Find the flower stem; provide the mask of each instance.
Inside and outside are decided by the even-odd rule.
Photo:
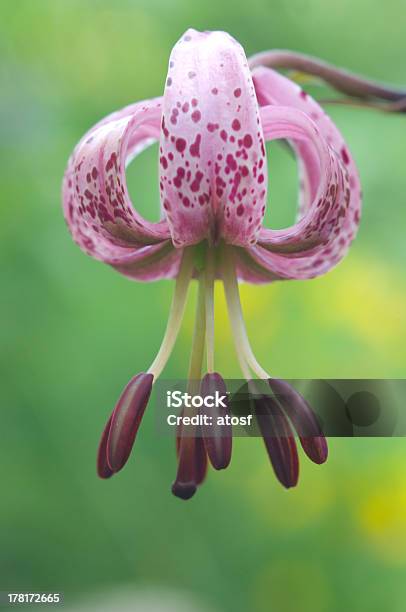
[[[400,102],[399,106],[392,107],[388,104],[387,111],[404,111],[404,104],[406,100],[406,90],[383,84],[360,76],[340,68],[338,68],[311,56],[290,51],[282,50],[273,50],[257,54],[249,58],[249,65],[251,69],[260,66],[287,69],[291,69],[320,78],[338,91],[359,99],[371,100],[386,100],[396,102]]]
[[[172,351],[178,335],[182,321],[185,308],[188,289],[193,270],[194,260],[193,248],[185,248],[182,259],[178,276],[176,280],[176,284],[167,325],[162,343],[157,355],[150,367],[148,371],[154,375],[154,381],[158,378],[165,366],[169,358]]]

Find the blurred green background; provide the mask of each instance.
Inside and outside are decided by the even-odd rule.
[[[208,1],[204,3],[176,0],[118,1],[2,0],[0,9],[1,353],[1,423],[0,590],[64,590],[67,609],[129,610],[322,612],[343,610],[400,612],[406,609],[406,448],[405,439],[331,439],[329,462],[320,468],[303,459],[298,489],[285,492],[276,481],[260,440],[236,440],[232,464],[225,473],[210,473],[205,485],[189,503],[183,503],[169,493],[176,467],[172,440],[155,436],[152,410],[147,414],[127,469],[110,481],[99,481],[95,474],[95,451],[104,422],[127,379],[150,364],[161,342],[173,288],[173,283],[137,284],[84,255],[72,242],[61,214],[60,186],[66,160],[81,135],[101,117],[133,101],[162,93],[170,49],[186,28],[225,29],[236,37],[249,54],[275,46],[307,52],[374,78],[405,85],[406,11],[404,2],[294,0]],[[243,303],[254,348],[264,367],[281,377],[406,377],[405,250],[406,204],[406,118],[350,108],[330,109],[358,163],[364,191],[364,211],[359,235],[345,261],[327,276],[313,281],[242,288]],[[282,148],[274,144],[268,149],[271,178],[269,226],[280,227],[293,220],[297,185],[295,164]],[[140,156],[127,172],[135,205],[152,220],[158,207],[156,146]],[[239,377],[220,287],[217,312],[217,367],[225,376]],[[186,371],[193,321],[192,302],[175,353],[164,375],[181,378]]]

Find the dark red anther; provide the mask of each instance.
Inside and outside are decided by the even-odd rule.
[[[183,436],[179,442],[179,451],[178,449],[179,458],[178,469],[175,481],[172,486],[172,492],[175,496],[185,500],[190,499],[196,491],[198,477],[197,473],[196,452],[196,439],[193,437],[189,437]]]
[[[99,460],[98,465],[104,467],[104,461],[101,457],[101,453],[105,448],[106,456],[106,463],[112,473],[117,472],[122,469],[127,461],[132,449],[136,435],[152,389],[153,375],[148,373],[140,373],[130,380],[120,397],[103,434],[99,449]]]
[[[110,478],[113,474],[113,472],[108,464],[107,459],[107,442],[111,424],[112,414],[108,420],[102,434],[99,445],[98,449],[97,462],[97,472],[99,477],[105,479]]]
[[[195,437],[195,451],[196,473],[196,484],[198,485],[202,484],[206,477],[208,465],[207,454],[203,439],[202,437]]]
[[[226,407],[219,405],[211,407],[203,405],[200,412],[209,419],[210,424],[202,425],[202,431],[204,442],[208,457],[213,467],[218,470],[227,468],[231,460],[232,446],[232,428],[231,423],[223,425],[219,424],[218,417],[225,417],[230,415],[227,397],[227,391],[225,383],[220,374],[216,373],[207,373],[203,379],[201,385],[201,395],[204,399],[208,396],[221,397],[225,398],[224,403]]]
[[[186,500],[191,498],[196,491],[198,485],[202,483],[206,477],[208,464],[206,450],[200,429],[193,426],[185,426],[179,425],[177,429],[176,440],[176,449],[178,460],[178,469],[176,479],[172,486],[172,493],[179,498]],[[184,416],[183,410],[181,415]]]
[[[254,399],[256,417],[270,459],[276,475],[281,484],[287,488],[293,487],[297,484],[299,472],[299,466],[297,449],[293,434],[287,419],[278,404],[273,398],[263,395]]]
[[[319,423],[315,414],[308,403],[301,394],[285,381],[278,379],[269,379],[269,385],[291,421],[299,436],[302,447],[307,456],[314,462],[318,464],[322,464],[326,461],[328,454],[328,446]]]

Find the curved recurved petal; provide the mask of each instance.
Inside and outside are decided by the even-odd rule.
[[[161,101],[157,99],[130,106],[100,122],[85,135],[74,150],[65,173],[63,185],[63,201],[65,218],[74,239],[85,252],[100,260],[113,265],[126,264],[139,259],[139,248],[159,243],[171,237],[166,221],[155,223],[147,221],[133,208],[126,185],[125,168],[129,161],[152,142],[158,139],[161,114]]]
[[[298,223],[284,230],[262,229],[256,246],[250,249],[244,262],[240,261],[240,275],[249,280],[250,274],[249,268],[252,264],[252,282],[266,282],[275,278],[310,278],[322,274],[338,263],[345,254],[357,230],[360,216],[361,194],[357,169],[343,138],[333,123],[318,104],[306,93],[288,79],[269,69],[261,68],[254,72],[254,82],[260,104],[265,139],[285,138],[290,141],[298,156],[301,173],[301,197]]]
[[[293,425],[299,437],[303,449],[309,458],[314,462],[318,464],[324,463],[327,459],[328,453],[327,443],[319,423],[315,414],[303,396],[284,380],[276,379],[269,379],[269,384]]]
[[[134,251],[128,262],[124,262],[117,264],[111,264],[115,269],[124,275],[140,281],[151,281],[177,277],[182,257],[182,250],[174,249],[171,240],[167,240],[154,245],[142,247]]]
[[[254,243],[263,217],[267,183],[265,150],[256,97],[244,50],[234,39],[224,32],[199,32],[189,29],[175,46],[171,54],[164,96],[160,156],[160,175],[161,201],[166,213],[175,246],[194,244],[206,238],[215,243],[222,237],[226,242],[245,246]]]

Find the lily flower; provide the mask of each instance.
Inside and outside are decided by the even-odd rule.
[[[176,280],[172,305],[163,342],[151,366],[128,383],[103,432],[99,450],[98,473],[104,479],[119,471],[128,459],[154,382],[167,364],[180,329],[190,282],[194,279],[199,285],[195,330],[189,370],[190,381],[201,381],[204,353],[208,358],[203,388],[225,383],[214,367],[214,281],[222,279],[239,362],[245,379],[250,380],[253,375],[270,381],[271,388],[281,394],[280,403],[265,401],[259,423],[277,476],[287,488],[297,483],[298,467],[296,446],[291,428],[304,420],[309,426],[309,434],[300,440],[311,460],[321,464],[327,458],[327,445],[309,407],[293,389],[271,376],[258,364],[247,338],[239,295],[239,282],[262,283],[292,279],[309,279],[325,273],[342,260],[355,236],[360,219],[361,191],[356,165],[343,136],[319,104],[297,84],[274,69],[289,68],[321,78],[348,97],[340,100],[395,111],[405,110],[405,92],[382,86],[305,56],[283,51],[270,51],[247,60],[242,46],[225,32],[200,32],[188,30],[172,49],[163,97],[134,103],[100,121],[83,136],[70,157],[63,182],[64,215],[74,240],[87,253],[136,281]],[[267,201],[268,171],[265,142],[277,139],[287,140],[297,157],[299,170],[299,210],[297,222],[287,229],[273,230],[262,226]],[[177,496],[190,498],[206,473],[208,459],[216,470],[228,466],[231,456],[230,433],[211,442],[206,435],[186,436],[178,435],[179,470],[173,489]],[[126,166],[145,148],[159,140],[159,174],[161,218],[157,224],[144,219],[130,200],[125,177]],[[286,436],[273,436],[275,413],[283,420]]]

